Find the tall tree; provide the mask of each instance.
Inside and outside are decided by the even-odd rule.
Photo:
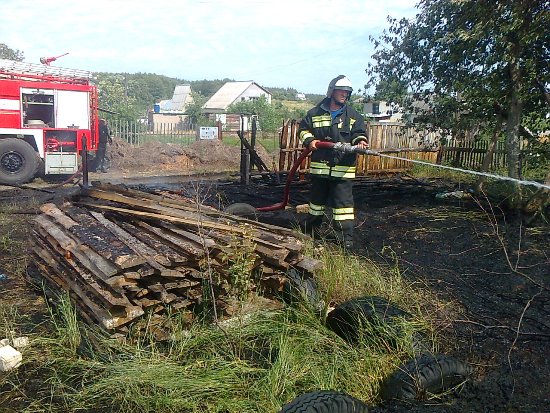
[[[392,78],[388,78],[382,79],[377,83],[374,96],[374,99],[379,100],[384,100],[388,102],[392,102],[401,105],[406,101],[407,91],[407,84],[398,78],[394,77]]]
[[[407,83],[414,99],[422,99],[427,103],[420,120],[437,127],[450,128],[457,135],[474,125],[485,127],[489,130],[494,127],[500,116],[504,116],[508,157],[508,174],[512,177],[519,177],[520,154],[519,147],[523,119],[536,119],[539,125],[547,110],[538,85],[548,85],[550,81],[549,72],[550,16],[547,0],[421,0],[417,5],[419,12],[414,20],[388,18],[390,26],[379,39],[374,39],[376,50],[373,56],[376,63],[367,67],[367,72],[373,76],[372,84],[376,84],[379,79],[397,78]],[[503,108],[504,112],[495,117],[495,104]]]

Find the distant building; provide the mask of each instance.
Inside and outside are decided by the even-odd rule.
[[[232,104],[243,101],[248,101],[258,99],[262,96],[266,97],[267,102],[271,103],[272,94],[253,81],[237,81],[235,82],[226,82],[203,106],[203,113],[207,114],[226,113],[229,106]]]
[[[304,101],[306,100],[306,97],[304,93],[303,93],[300,92],[296,93],[295,97],[297,100]]]
[[[364,102],[363,109],[365,117],[381,122],[413,122],[419,112],[420,113],[425,112],[430,110],[429,104],[421,100],[414,101],[405,108],[397,104],[381,100],[369,100]]]
[[[364,102],[363,111],[366,117],[377,121],[384,122],[394,122],[401,121],[402,117],[402,113],[399,110],[399,106],[394,104],[388,103],[387,101],[377,100],[369,100]]]
[[[190,128],[188,116],[185,114],[187,106],[193,102],[193,99],[191,93],[191,87],[188,83],[183,85],[178,85],[175,87],[172,99],[166,100],[162,100],[154,106],[154,110],[149,115],[149,124],[153,131],[158,132],[164,130],[184,130]]]
[[[203,106],[202,109],[203,113],[213,120],[221,122],[223,130],[238,130],[242,128],[246,130],[248,127],[248,117],[244,117],[245,125],[241,125],[241,119],[240,114],[231,114],[227,112],[228,107],[235,103],[246,101],[252,101],[264,97],[268,103],[271,103],[272,96],[270,92],[263,88],[253,81],[237,81],[225,83]]]

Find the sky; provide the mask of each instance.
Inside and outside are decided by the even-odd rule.
[[[417,0],[293,0],[155,0],[0,0],[0,43],[24,52],[24,62],[39,63],[40,57],[58,56],[69,53],[51,64],[56,66],[100,72],[153,73],[190,81],[222,79],[226,78],[243,81],[252,80],[264,87],[291,87],[305,93],[324,94],[331,79],[340,74],[348,75],[355,89],[363,89],[368,79],[365,70],[374,50],[369,36],[377,37],[388,27],[387,16],[398,18],[415,18]]]

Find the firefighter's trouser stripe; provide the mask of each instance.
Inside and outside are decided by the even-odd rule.
[[[324,205],[317,205],[310,202],[309,205],[309,214],[312,215],[316,216],[320,216],[324,215],[325,207]]]
[[[355,220],[354,219],[354,208],[350,207],[348,208],[333,208],[333,217],[335,221]]]

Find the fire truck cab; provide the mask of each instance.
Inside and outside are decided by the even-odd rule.
[[[98,122],[97,87],[91,83],[92,72],[0,59],[0,184],[21,184],[29,181],[38,175],[40,169],[45,174],[71,174],[78,171],[80,159],[79,155],[85,143],[87,150],[96,151],[98,143]]]

